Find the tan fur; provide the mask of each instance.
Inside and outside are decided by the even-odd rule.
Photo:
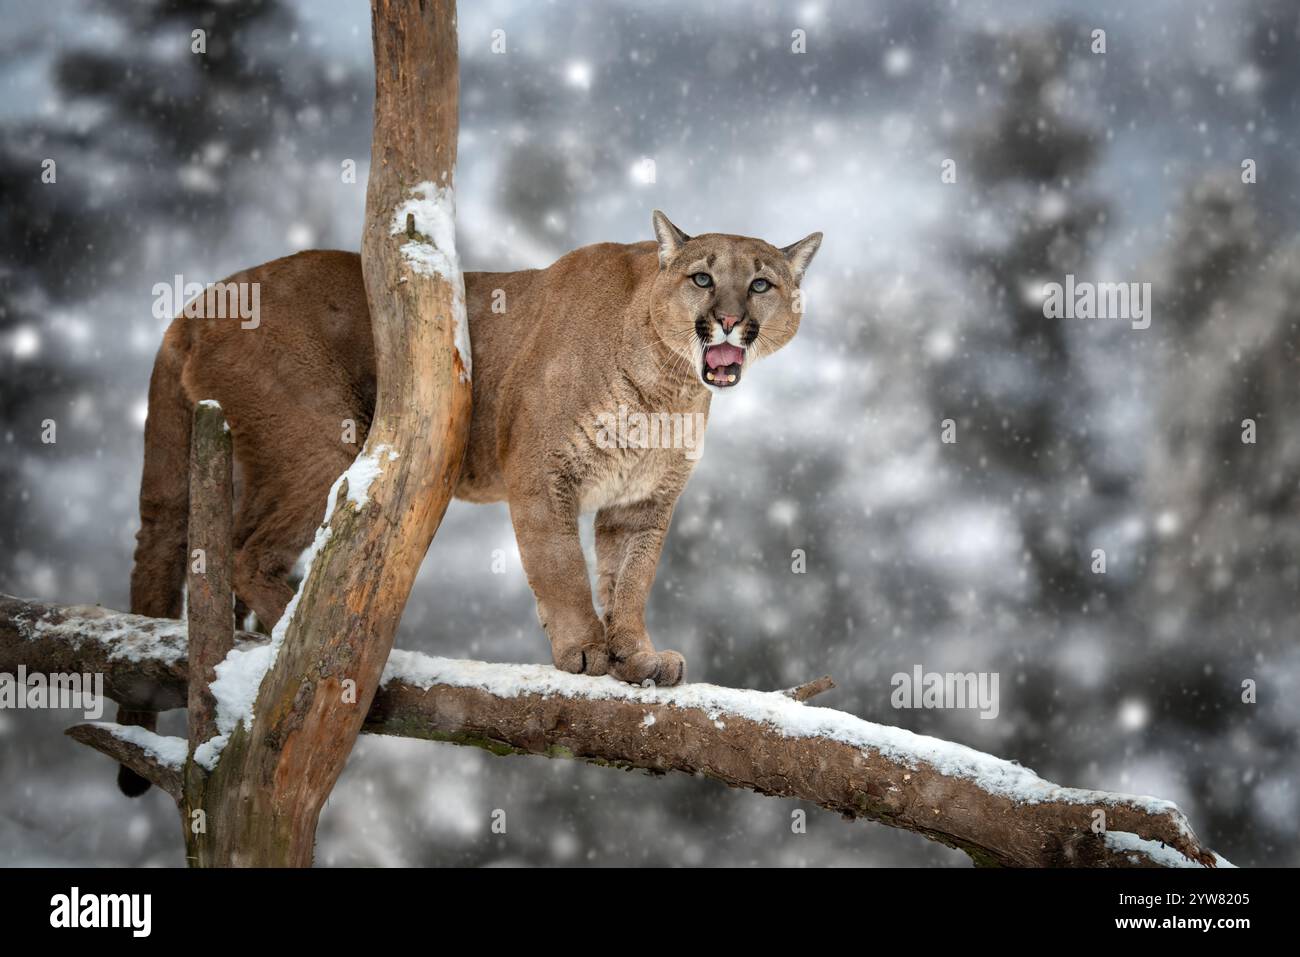
[[[656,212],[656,242],[578,248],[545,270],[465,274],[473,360],[473,409],[469,446],[455,496],[473,502],[506,501],[555,664],[564,670],[672,685],[683,679],[684,662],[678,653],[656,651],[644,628],[644,610],[674,506],[695,462],[682,448],[601,448],[599,420],[622,407],[648,413],[707,414],[711,392],[703,378],[703,333],[715,344],[723,334],[719,314],[739,321],[732,340],[746,345],[743,367],[788,343],[800,323],[793,297],[821,234],[781,251],[758,239],[712,234],[689,238]],[[238,319],[175,319],[165,335],[151,381],[139,539],[132,581],[132,611],[151,615],[178,616],[185,551],[186,470],[190,408],[201,399],[219,401],[233,431],[236,468],[235,588],[267,626],[278,620],[292,594],[288,574],[322,518],[327,491],[363,445],[374,405],[376,376],[370,321],[358,255],[312,250],[255,267],[225,281],[261,283],[258,328],[242,328]],[[578,534],[578,515],[596,511],[599,617],[595,611]],[[712,289],[698,288],[691,274],[705,269],[715,278]],[[756,274],[769,278],[774,287],[760,294],[749,291]],[[346,419],[356,421],[356,442],[343,443]]]

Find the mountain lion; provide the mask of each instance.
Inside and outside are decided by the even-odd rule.
[[[469,443],[455,495],[470,502],[507,502],[525,570],[557,669],[674,686],[684,678],[684,660],[677,651],[656,651],[643,625],[646,603],[674,506],[699,456],[690,450],[610,440],[603,425],[624,410],[705,421],[712,394],[737,388],[750,364],[789,343],[800,322],[799,284],[822,239],[819,232],[781,250],[759,239],[719,234],[688,236],[655,210],[655,242],[591,245],[568,254],[546,269],[464,275],[472,348],[472,416]],[[209,398],[220,402],[233,436],[236,490],[234,586],[238,599],[268,627],[277,622],[293,593],[289,574],[323,517],[328,489],[361,450],[377,396],[371,325],[358,254],[310,250],[238,273],[225,283],[260,283],[260,317],[255,329],[230,319],[175,318],[165,334],[151,377],[140,504],[141,522],[131,582],[131,612],[157,617],[180,617],[186,561],[189,443],[193,403]],[[578,532],[578,514],[595,511],[598,617]],[[123,767],[119,779],[126,793],[141,793],[148,784]],[[151,712],[123,712],[118,720],[153,725]]]

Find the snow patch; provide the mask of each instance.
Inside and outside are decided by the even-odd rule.
[[[185,622],[165,623],[139,616],[125,615],[97,607],[83,607],[68,610],[60,622],[51,622],[51,613],[33,622],[20,619],[17,623],[21,635],[28,640],[52,638],[77,649],[85,639],[97,642],[109,648],[109,659],[135,662],[156,661],[171,665],[183,659],[187,653],[187,630]]]
[[[1107,847],[1119,853],[1128,854],[1131,863],[1141,863],[1141,855],[1160,866],[1168,868],[1201,868],[1205,866],[1173,848],[1161,842],[1144,839],[1133,833],[1118,831],[1106,831],[1103,836]],[[1232,864],[1217,854],[1213,854],[1219,867],[1234,868]]]
[[[188,752],[188,742],[183,738],[159,735],[142,727],[122,725],[104,722],[94,725],[108,731],[114,738],[136,745],[160,764],[172,769],[178,770],[183,769]]]
[[[395,208],[390,227],[391,235],[409,235],[399,249],[412,271],[421,276],[441,276],[451,287],[455,344],[462,363],[461,382],[469,382],[471,373],[471,348],[468,322],[464,301],[464,283],[455,244],[455,196],[450,186],[440,188],[426,180],[411,188],[407,198]],[[415,237],[408,234],[408,217],[412,221]]]
[[[215,770],[217,761],[230,735],[241,721],[247,721],[251,727],[254,703],[260,686],[274,659],[273,649],[269,644],[246,649],[232,649],[224,660],[214,667],[215,677],[209,687],[217,703],[216,720],[218,734],[195,749],[195,761],[210,771]]]
[[[218,758],[229,740],[229,734],[218,734],[200,745],[195,749],[194,756],[195,761],[210,772],[215,770]]]
[[[347,480],[347,499],[359,510],[369,502],[368,494],[370,486],[382,473],[383,468],[381,460],[386,452],[390,461],[398,457],[398,453],[392,450],[385,444],[379,444],[372,453],[362,451],[342,477]]]
[[[230,429],[229,422],[224,417],[224,413],[220,404],[217,400],[208,399],[198,401],[198,406],[218,411],[223,413],[222,429],[224,433],[229,433]]]
[[[409,238],[400,248],[404,257],[417,274],[427,276],[439,276],[454,284],[461,279],[455,244],[455,215],[454,194],[450,187],[439,188],[427,180],[412,187],[407,198],[395,208],[389,231],[393,235],[408,234],[408,216],[413,220],[413,229],[417,236]]]

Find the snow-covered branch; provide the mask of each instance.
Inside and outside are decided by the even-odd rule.
[[[90,746],[113,759],[159,787],[178,801],[182,799],[184,766],[187,753],[185,739],[159,735],[140,727],[107,723],[78,724],[68,729],[67,734],[76,741]]]
[[[1224,866],[1228,863],[1200,844],[1181,811],[1172,803],[1154,798],[1059,787],[1020,765],[956,744],[869,722],[843,712],[811,706],[784,692],[758,692],[695,683],[672,689],[638,688],[607,678],[572,675],[544,666],[455,661],[399,650],[392,653],[362,730],[483,747],[497,754],[527,754],[574,758],[608,766],[698,774],[761,793],[803,799],[852,818],[864,817],[915,832],[968,853],[979,864],[1014,866]],[[184,706],[187,673],[184,625],[94,609],[57,606],[0,596],[0,670],[102,670],[111,697],[142,687],[145,674],[155,683],[154,706]],[[167,788],[169,740],[183,746],[180,739],[129,741],[111,727],[101,732],[73,732]],[[264,639],[242,632],[236,642],[246,644]]]

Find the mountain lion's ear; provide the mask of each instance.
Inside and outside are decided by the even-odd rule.
[[[689,241],[690,237],[668,220],[664,213],[655,209],[652,214],[652,223],[659,248],[658,253],[660,267],[664,268],[682,245]]]
[[[823,234],[819,232],[815,232],[796,243],[781,249],[787,260],[796,283],[800,283],[807,268],[820,246]]]

